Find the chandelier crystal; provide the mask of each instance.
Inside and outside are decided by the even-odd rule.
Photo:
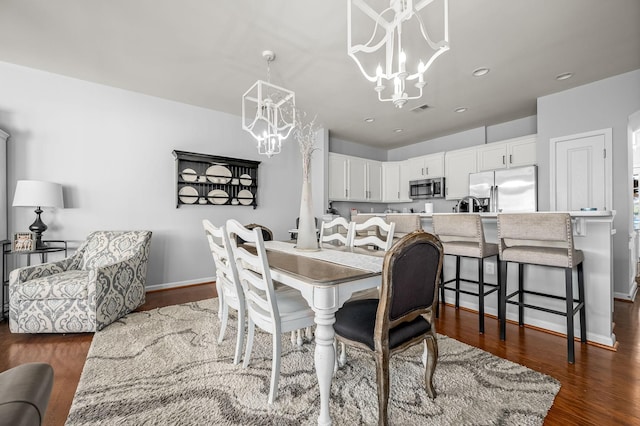
[[[242,98],[242,127],[256,139],[258,153],[270,157],[281,152],[282,141],[288,138],[296,124],[295,113],[295,96],[294,92],[270,83],[270,64],[275,58],[275,52],[265,50],[262,54],[267,63],[268,81],[259,80],[246,91]]]
[[[419,12],[436,0],[389,0],[389,6],[378,12],[369,4],[382,2],[373,0],[348,0],[348,55],[352,57],[367,80],[375,84],[374,88],[381,102],[391,101],[397,108],[402,108],[408,100],[421,98],[425,83],[424,75],[436,58],[449,49],[448,20],[448,0],[442,0],[443,30],[443,39],[437,43],[432,40],[425,27],[426,16],[422,16]],[[407,93],[412,85],[416,88],[412,94]]]

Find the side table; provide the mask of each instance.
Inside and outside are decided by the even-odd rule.
[[[43,241],[44,247],[30,251],[13,251],[11,241],[7,240],[1,241],[3,258],[2,267],[2,291],[0,291],[1,312],[2,320],[8,318],[9,304],[8,286],[9,282],[9,270],[7,263],[9,256],[14,255],[21,256],[19,255],[27,256],[27,266],[31,266],[31,259],[32,255],[39,255],[40,263],[47,263],[47,254],[57,252],[63,252],[66,258],[68,254],[68,245],[66,240],[51,240]]]

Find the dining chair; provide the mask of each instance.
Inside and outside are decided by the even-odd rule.
[[[386,425],[388,421],[387,411],[390,388],[389,379],[389,361],[391,357],[423,341],[427,357],[423,362],[425,370],[425,389],[430,398],[435,398],[436,394],[432,380],[438,357],[438,349],[435,326],[433,322],[433,313],[438,301],[438,284],[443,258],[443,248],[437,237],[422,230],[418,230],[403,237],[385,256],[383,264],[380,299],[372,299],[349,301],[337,312],[334,327],[337,340],[342,343],[360,348],[374,356],[376,365],[376,377],[378,393],[378,425]]]
[[[393,241],[395,227],[395,223],[388,223],[380,217],[374,216],[361,223],[354,223],[350,246],[356,247],[359,246],[370,246],[387,251],[391,248]]]
[[[226,329],[229,313],[229,308],[236,309],[238,320],[236,344],[234,359],[234,364],[238,364],[240,361],[242,349],[244,342],[246,309],[245,305],[244,294],[238,276],[236,265],[231,250],[231,246],[228,235],[225,230],[224,226],[217,228],[210,221],[205,219],[202,222],[213,258],[216,272],[216,288],[219,300],[219,316],[221,320],[221,324],[218,339],[218,343],[222,343]]]
[[[314,313],[298,290],[283,286],[276,290],[272,280],[262,234],[260,228],[249,230],[233,219],[228,219],[226,226],[234,259],[236,263],[240,282],[244,291],[248,317],[248,335],[243,364],[243,368],[249,367],[256,325],[273,336],[272,371],[268,401],[271,405],[277,397],[278,385],[280,370],[281,346],[281,334],[312,326],[314,322]],[[237,246],[236,236],[253,245],[255,252],[246,246]]]
[[[265,241],[271,241],[274,239],[273,232],[268,228],[262,225],[254,223],[252,223],[244,226],[246,229],[251,230],[255,228],[260,227],[264,242]],[[236,237],[237,244],[241,244],[245,242],[239,237]]]
[[[330,221],[321,223],[319,240],[321,245],[324,243],[328,243],[336,245],[340,245],[349,246],[352,237],[354,222],[348,222],[344,217],[339,217]]]

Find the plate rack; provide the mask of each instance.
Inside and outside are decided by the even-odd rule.
[[[260,162],[256,161],[174,150],[176,182],[176,208],[186,205],[219,205],[250,206],[257,207],[258,169]]]

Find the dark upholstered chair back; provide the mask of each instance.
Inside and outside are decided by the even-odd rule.
[[[414,320],[418,315],[429,313],[437,302],[438,288],[438,278],[442,267],[443,251],[441,243],[436,236],[420,230],[407,235],[386,254],[384,262],[380,302],[378,309],[378,323],[383,318],[388,319],[390,328],[399,323]]]

